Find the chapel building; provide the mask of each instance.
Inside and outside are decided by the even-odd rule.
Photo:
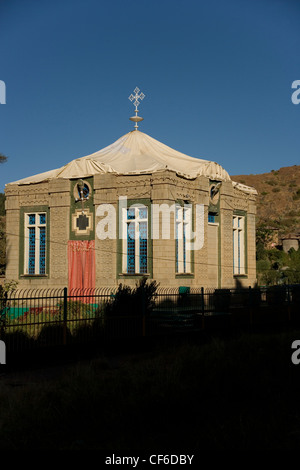
[[[61,168],[26,178],[6,185],[7,256],[6,280],[17,280],[19,288],[77,288],[114,287],[121,283],[133,286],[142,276],[158,281],[162,287],[201,287],[224,288],[240,286],[253,286],[256,281],[255,219],[256,215],[256,189],[232,181],[227,171],[215,162],[188,156],[167,146],[137,129],[137,124],[134,130],[126,134],[107,147],[95,153],[72,161]],[[143,118],[137,117],[136,123]]]

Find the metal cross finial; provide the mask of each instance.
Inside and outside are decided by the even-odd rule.
[[[139,100],[143,100],[145,96],[143,93],[139,94],[140,90],[137,86],[134,90],[135,95],[131,94],[129,97],[129,100],[132,102],[134,100],[133,104],[135,105],[135,112],[138,112],[138,109],[137,109],[140,103]]]
[[[138,112],[138,107],[141,101],[144,99],[145,95],[142,93],[139,94],[140,90],[137,86],[134,90],[134,93],[136,94],[132,94],[129,96],[129,100],[134,103],[135,109],[135,116],[130,118],[129,119],[135,122],[135,129],[136,131],[138,127],[137,122],[139,122],[143,120],[143,118],[138,116],[137,114]]]

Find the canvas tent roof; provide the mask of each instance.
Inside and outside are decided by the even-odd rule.
[[[221,165],[211,161],[191,157],[173,149],[142,132],[135,130],[126,134],[110,145],[90,155],[79,158],[72,161],[61,168],[39,174],[13,182],[18,185],[38,183],[58,178],[70,179],[75,178],[82,178],[105,173],[132,174],[151,173],[167,169],[173,170],[178,174],[190,179],[202,175],[214,180],[225,181],[230,181],[230,176]],[[252,188],[232,182],[243,191],[250,192],[256,191]]]

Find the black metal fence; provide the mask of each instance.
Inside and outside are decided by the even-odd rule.
[[[158,288],[151,305],[146,305],[143,297],[136,307],[125,307],[113,315],[109,313],[108,306],[114,302],[117,288],[75,290],[68,292],[67,288],[61,289],[19,290],[3,294],[0,300],[0,339],[4,339],[8,350],[16,352],[36,348],[93,342],[105,342],[115,339],[141,338],[146,336],[165,335],[191,331],[195,332],[213,328],[218,328],[281,324],[286,323],[297,324],[300,313],[300,285],[237,289],[172,288]]]

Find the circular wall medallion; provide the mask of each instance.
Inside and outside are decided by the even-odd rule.
[[[78,180],[75,185],[73,194],[74,194],[75,201],[82,200],[80,199],[86,200],[88,199],[91,193],[91,189],[90,184],[82,180]]]

